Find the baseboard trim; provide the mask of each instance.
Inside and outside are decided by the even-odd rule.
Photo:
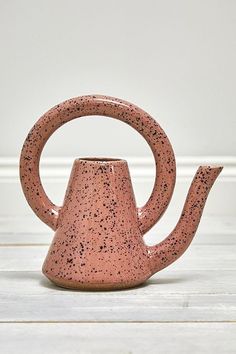
[[[230,156],[183,156],[177,158],[177,176],[176,185],[171,203],[167,210],[167,215],[180,215],[189,187],[198,166],[203,165],[211,165],[215,164],[224,166],[223,170],[210,193],[204,213],[206,215],[227,215],[236,216],[236,157]],[[0,193],[1,197],[0,214],[8,216],[19,215],[26,215],[32,213],[26,202],[21,189],[19,178],[19,160],[15,157],[0,157]],[[48,195],[56,204],[61,205],[71,169],[73,163],[73,159],[65,157],[51,157],[41,159],[40,172],[44,187]],[[137,203],[138,206],[142,206],[148,199],[152,190],[155,176],[155,169],[153,157],[122,157],[128,161],[130,171]]]
[[[235,180],[236,182],[236,157],[232,156],[184,156],[176,158],[177,168],[177,178],[185,179],[192,178],[198,166],[203,165],[221,165],[225,167],[218,178],[230,181]],[[53,181],[67,178],[70,172],[73,162],[73,158],[67,157],[50,157],[46,158],[41,158],[40,171],[42,179],[54,180]],[[153,179],[155,170],[154,165],[154,159],[151,157],[136,157],[132,156],[130,157],[124,157],[128,162],[132,177],[140,179]],[[6,181],[8,182],[18,180],[19,176],[19,159],[15,157],[0,157],[0,183]]]

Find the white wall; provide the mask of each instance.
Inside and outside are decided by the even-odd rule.
[[[0,156],[17,156],[27,133],[37,118],[54,105],[70,97],[92,93],[106,94],[126,99],[138,105],[150,113],[160,122],[170,139],[177,155],[234,155],[236,151],[235,137],[236,119],[235,115],[236,109],[235,91],[236,73],[235,64],[236,0],[187,0],[169,1],[101,0],[97,1],[63,0],[0,0],[0,40],[1,44],[0,67],[0,92],[1,96],[0,115],[1,123]],[[46,147],[45,156],[120,155],[147,156],[150,152],[141,137],[127,126],[114,120],[94,118],[84,120],[71,122],[55,134]]]
[[[136,104],[156,118],[166,132],[178,157],[184,156],[178,167],[178,182],[171,206],[173,213],[179,214],[196,165],[215,162],[226,166],[208,202],[206,213],[235,215],[236,205],[236,146],[235,142],[236,112],[235,86],[236,78],[236,0],[146,0],[101,0],[97,1],[75,0],[0,0],[0,91],[1,99],[0,110],[1,128],[0,151],[0,191],[1,199],[0,214],[18,214],[31,213],[22,194],[18,177],[18,159],[20,150],[27,133],[37,119],[52,106],[74,96],[97,93],[120,97]],[[147,199],[153,184],[154,172],[147,172],[153,167],[150,150],[139,134],[123,123],[105,118],[94,117],[81,119],[69,123],[54,134],[46,146],[43,157],[58,157],[47,164],[42,176],[48,194],[58,203],[62,200],[70,166],[60,157],[65,156],[76,157],[93,155],[131,157],[130,161],[134,168],[134,186],[139,206]]]

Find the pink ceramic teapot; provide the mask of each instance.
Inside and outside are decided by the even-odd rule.
[[[199,166],[190,188],[181,216],[174,230],[161,242],[154,246],[146,246],[142,236],[158,221],[165,211],[171,198],[176,178],[176,167],[174,154],[170,143],[165,133],[160,126],[150,115],[131,103],[112,97],[95,95],[74,98],[57,105],[41,117],[32,128],[25,141],[20,158],[20,174],[22,187],[27,201],[38,217],[56,232],[43,266],[43,273],[54,283],[63,287],[77,289],[115,289],[132,287],[142,283],[155,273],[168,266],[184,253],[191,242],[196,231],[210,189],[223,167]],[[151,147],[156,162],[156,178],[151,196],[143,207],[137,209],[127,163],[125,160],[110,158],[81,158],[74,161],[63,205],[60,207],[53,204],[48,198],[42,186],[39,174],[39,161],[42,150],[46,142],[55,130],[72,119],[93,115],[108,116],[122,121],[130,125],[140,133]]]

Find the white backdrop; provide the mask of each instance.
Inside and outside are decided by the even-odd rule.
[[[198,0],[151,0],[147,1],[121,0],[103,0],[97,1],[63,0],[0,0],[0,35],[1,39],[0,76],[1,103],[0,108],[1,125],[0,160],[1,195],[4,200],[18,200],[19,186],[8,185],[10,180],[18,181],[17,162],[21,147],[27,133],[34,123],[43,113],[56,104],[74,96],[97,93],[120,97],[136,104],[156,118],[166,132],[178,157],[182,156],[189,164],[180,163],[181,173],[190,182],[193,170],[191,165],[215,161],[226,164],[227,185],[219,195],[226,197],[224,212],[234,212],[235,203],[229,205],[229,200],[235,190],[236,174],[235,154],[236,108],[235,92],[236,72],[235,66],[236,58],[236,1]],[[62,156],[74,157],[94,155],[151,158],[151,152],[139,134],[120,122],[103,118],[95,117],[79,119],[68,124],[55,133],[45,148],[43,157],[59,157],[59,170],[64,170]],[[145,186],[149,182],[151,188],[152,179],[142,182]],[[0,211],[8,213],[11,208],[11,204],[8,208]],[[55,170],[52,174],[55,178],[59,172]],[[219,205],[218,199],[210,204]],[[185,167],[192,173],[185,173]],[[58,196],[52,191],[53,198]],[[21,200],[17,210],[21,208]]]
[[[89,93],[100,93],[127,99],[143,108],[155,117],[166,131],[173,145],[177,155],[232,155],[236,153],[235,135],[236,121],[235,117],[236,107],[235,93],[236,71],[235,39],[236,27],[236,2],[228,0],[221,1],[213,0],[167,0],[163,1],[107,0],[94,1],[70,0],[20,0],[0,0],[1,47],[0,66],[1,103],[0,110],[2,135],[0,141],[0,156],[17,156],[26,134],[38,117],[54,105],[68,98]],[[47,147],[46,153],[51,156],[91,154],[120,154],[145,156],[149,151],[140,137],[128,127],[116,121],[92,119],[85,120],[71,123],[56,133]]]

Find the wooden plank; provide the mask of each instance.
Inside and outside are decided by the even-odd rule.
[[[22,246],[26,245],[30,246],[37,245],[42,245],[49,246],[53,238],[53,232],[48,231],[50,232],[46,233],[4,233],[6,232],[2,233],[0,231],[0,247],[3,246]],[[230,242],[234,243],[234,238],[235,238],[235,244],[236,242],[236,237],[233,238]],[[225,237],[228,241],[230,240],[226,237]]]
[[[15,215],[17,216],[0,215],[0,231],[4,233],[30,233],[34,232],[39,233],[48,233],[52,232],[52,230],[42,222],[32,213],[31,215],[19,216]]]
[[[53,237],[53,231],[49,231],[48,233],[36,233],[38,232],[30,233],[0,233],[0,246],[15,246],[30,245],[28,246],[35,245],[45,245],[49,246],[52,241]],[[223,244],[232,245],[236,245],[236,234],[228,234],[224,233],[218,234],[200,234],[198,233],[193,241],[193,244],[198,245],[219,245]],[[154,233],[153,231],[143,238],[148,245],[152,245],[156,244],[165,238],[166,234],[158,232]]]
[[[168,271],[155,275],[150,282],[143,286],[125,291],[97,292],[71,291],[56,287],[48,281],[38,272],[2,272],[0,279],[0,321],[113,321],[117,322],[122,321],[130,322],[137,321],[223,321],[236,321],[236,286],[233,282],[234,278],[234,271],[223,271],[199,272],[182,271],[173,273]]]
[[[210,322],[225,321],[236,321],[236,307],[235,309],[236,295],[215,296],[211,295],[206,296],[196,295],[159,295],[155,300],[152,296],[130,298],[126,296],[121,299],[112,298],[95,295],[91,297],[81,294],[78,296],[69,293],[63,296],[47,296],[43,295],[37,296],[14,296],[10,295],[1,297],[1,304],[0,315],[1,321],[6,322],[24,321],[37,322],[53,321],[58,322],[72,321],[85,322],[106,322],[110,321],[115,322],[190,322],[205,321]]]
[[[234,235],[230,233],[228,234],[222,231],[219,235],[219,233],[211,234],[213,233],[203,233],[197,232],[193,240],[192,245],[235,245],[236,243],[236,230]],[[147,245],[151,245],[151,246],[156,244],[163,240],[169,233],[160,233],[159,231],[155,233],[151,230],[147,236],[145,234],[144,241],[145,241]],[[1,244],[1,235],[0,237],[0,246]]]
[[[0,232],[13,233],[47,233],[53,232],[50,228],[40,221],[33,213],[28,215],[22,216],[14,216],[0,215]],[[222,233],[231,234],[236,234],[236,217],[228,216],[209,216],[203,215],[198,229],[198,233],[211,234],[218,234]],[[179,216],[177,214],[176,216],[170,215],[169,216],[168,211],[161,219],[156,226],[153,227],[152,230],[165,233],[170,232],[172,228],[176,225]]]
[[[217,294],[221,295],[228,294],[236,294],[235,270],[213,270],[209,271],[203,270],[176,270],[167,269],[155,274],[143,285],[134,289],[111,292],[97,292],[98,296],[103,296],[108,295],[109,297],[126,296],[156,296],[168,294],[170,295],[183,294],[190,294],[213,295]],[[76,296],[82,292],[78,291],[71,291],[55,286],[39,271],[13,271],[11,272],[0,272],[0,296],[11,294],[16,295],[46,295],[50,296],[59,295],[65,296],[65,293],[70,293]],[[92,296],[97,293],[91,292],[86,292],[87,296]]]
[[[209,245],[211,246],[196,245],[192,244],[182,257],[170,266],[170,268],[178,270],[182,269],[197,270],[217,270],[236,269],[236,245]],[[48,250],[48,246],[23,246],[21,247],[0,247],[0,271],[29,271],[40,270]]]
[[[53,237],[54,232],[41,222],[33,215],[30,217],[18,217],[12,218],[0,216],[0,245],[13,244],[17,245],[28,244],[50,244]],[[194,244],[236,244],[236,218],[225,218],[227,217],[220,218],[214,217],[210,218],[205,217],[199,228],[196,236],[194,240]],[[164,218],[146,234],[144,239],[146,243],[152,245],[159,242],[167,236],[175,225],[177,221],[170,217]]]
[[[48,353],[52,354],[103,353],[107,354],[130,353],[134,353],[138,354],[149,353],[202,354],[234,354],[236,350],[236,323],[128,323],[106,323],[102,324],[94,323],[32,323],[16,324],[0,324],[0,337],[1,335],[0,347],[1,353],[15,354],[17,349],[17,354],[23,354],[28,353],[37,354]]]

